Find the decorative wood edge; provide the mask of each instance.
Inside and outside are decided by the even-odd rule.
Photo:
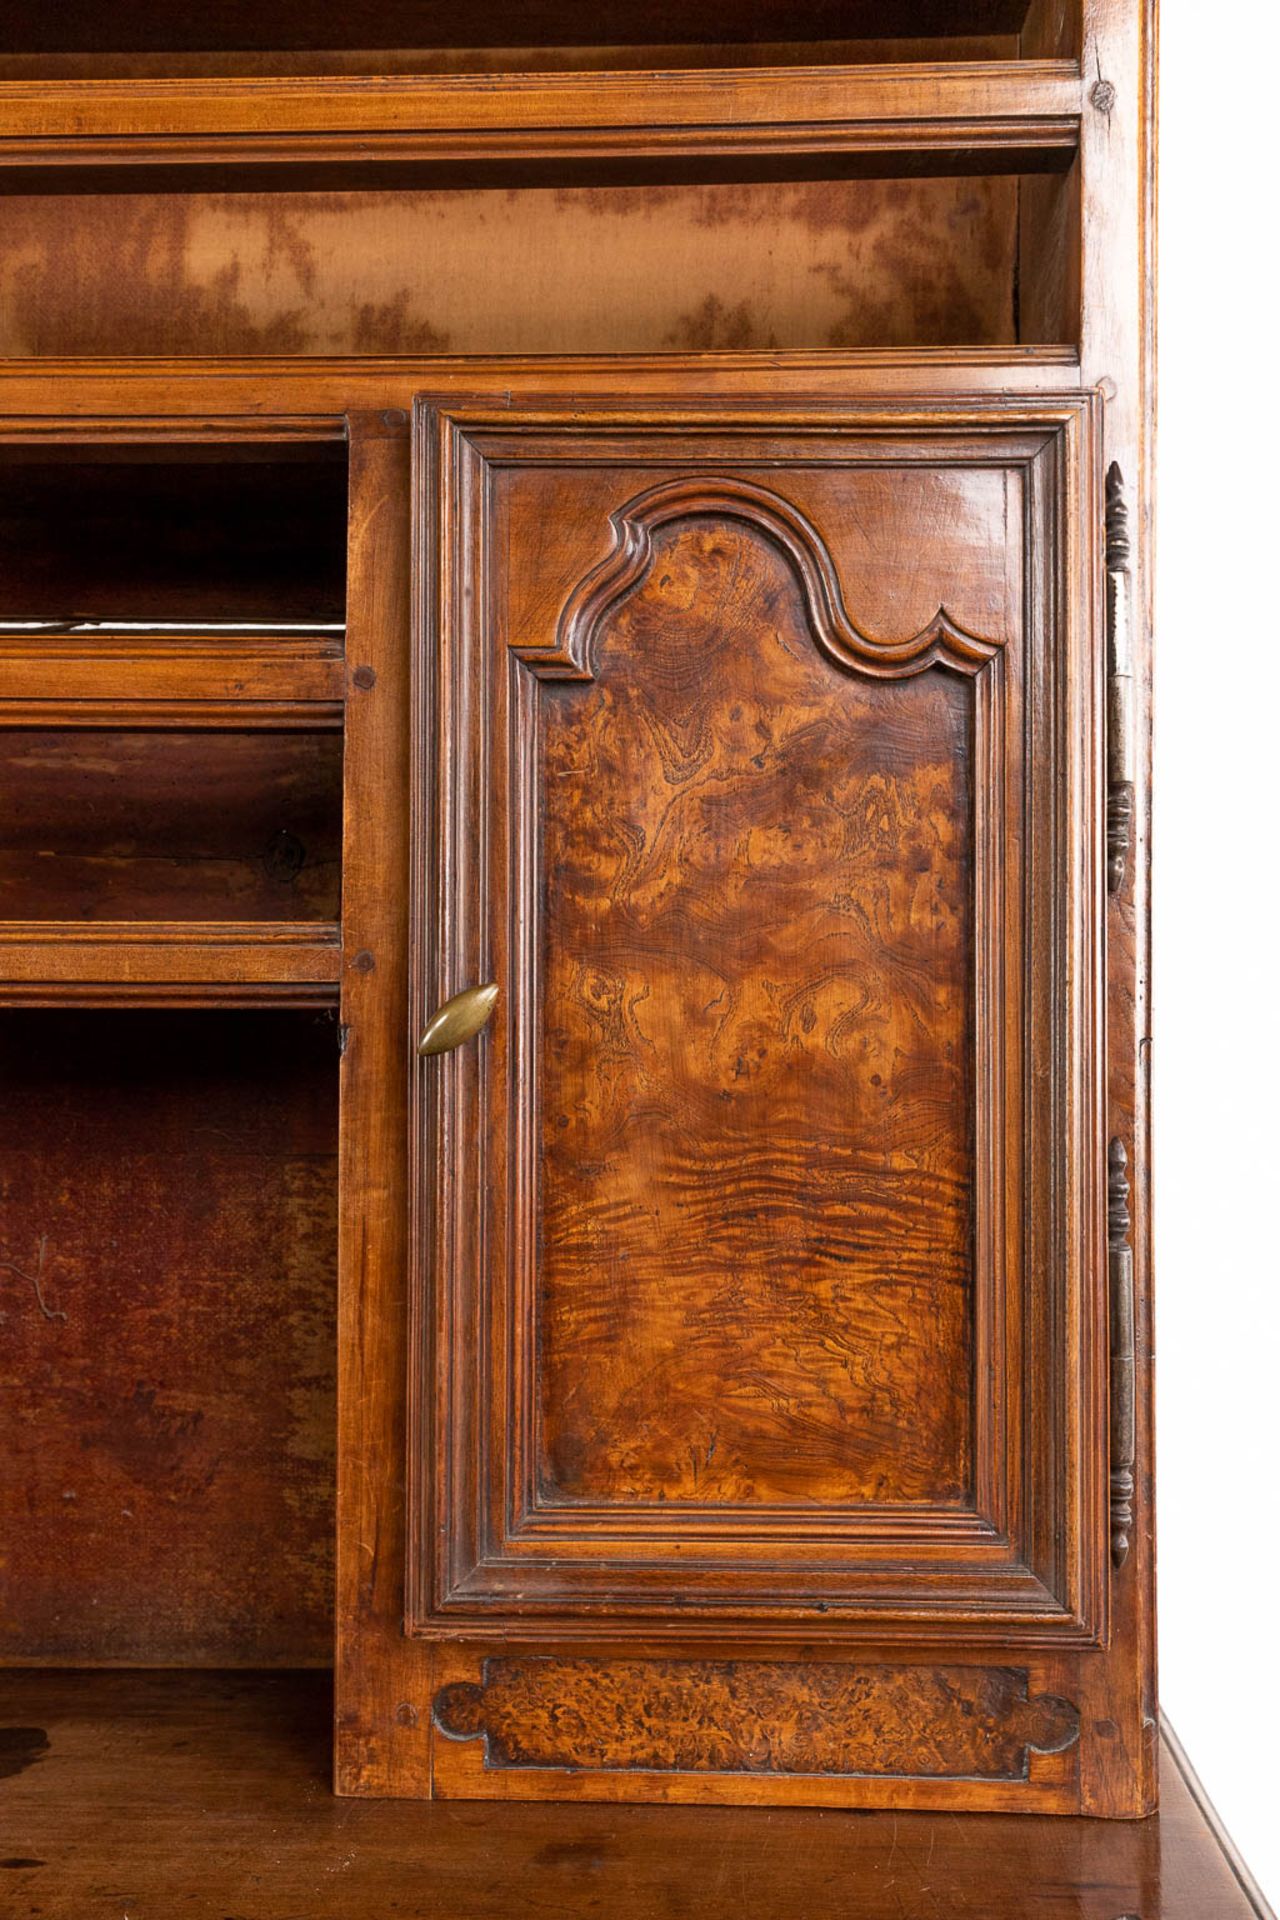
[[[104,377],[111,363],[90,356],[46,357],[43,362],[19,356],[0,360],[0,373],[18,374],[24,365],[31,370],[41,401],[18,417],[0,418],[0,443],[32,444],[145,446],[155,443],[197,446],[274,445],[278,443],[342,443],[348,437],[342,412],[232,412],[211,415],[203,403],[189,415],[163,412],[163,402],[154,414],[123,415],[111,411],[110,393],[104,392],[101,413],[78,418],[70,412],[53,410],[59,394],[44,383],[60,371],[91,375],[95,366]],[[215,358],[185,362],[187,374],[198,387],[222,364]],[[315,384],[304,363],[292,362],[303,388],[311,389]],[[114,364],[139,370],[161,364],[141,357]],[[247,377],[252,380],[254,361],[247,357],[243,363]],[[178,357],[168,363],[176,372],[185,365]],[[291,364],[282,357],[279,372]]]
[[[309,642],[284,635],[278,643],[246,636],[243,645],[195,635],[123,635],[0,634],[0,725],[22,726],[270,728],[331,730],[342,725],[348,674],[341,636]]]
[[[831,66],[380,77],[375,87],[362,75],[7,82],[0,167],[18,187],[30,171],[54,175],[88,165],[115,174],[131,169],[337,164],[359,170],[372,164],[611,159],[636,163],[770,155],[781,161],[891,150],[917,151],[972,170],[985,153],[999,166],[1029,162],[1066,168],[1078,147],[1084,90],[1078,65],[1069,61],[998,61],[875,67]]]
[[[4,83],[5,131],[0,137],[0,191],[189,191],[201,186],[524,185],[531,183],[722,180],[934,173],[1067,171],[1080,148],[1084,87],[1076,62],[1006,62],[858,66],[381,77],[372,87],[365,76]]]
[[[212,378],[249,382],[260,399],[267,393],[272,405],[296,404],[293,414],[217,416],[213,424],[224,430],[241,420],[256,430],[234,438],[329,440],[343,439],[343,407],[382,409],[422,400],[424,391],[442,398],[455,382],[472,399],[477,375],[537,386],[550,372],[579,381],[607,376],[617,356],[573,351],[550,355],[444,353],[425,362],[421,354],[212,355],[196,360],[170,355],[109,356],[65,355],[0,356],[0,388],[8,411],[0,416],[0,441],[134,441],[139,435],[181,439],[206,438],[208,381]],[[1005,405],[1011,400],[1038,405],[1045,397],[1078,403],[1089,388],[1061,384],[1064,378],[1080,382],[1080,354],[1074,344],[1048,343],[1022,347],[969,345],[699,350],[678,355],[681,367],[765,382],[787,371],[827,375],[833,383],[812,397],[814,404],[856,403],[861,378],[900,371],[909,377],[903,396],[919,401],[921,373],[929,373],[928,392]],[[121,382],[162,383],[173,405],[188,385],[203,401],[189,413],[162,412],[160,394],[144,396],[151,411],[122,417],[110,411],[112,395]],[[626,354],[638,395],[666,393],[648,383],[671,372],[671,351]],[[83,413],[49,410],[60,394],[68,404],[82,398]],[[384,382],[398,376],[410,384],[388,397]],[[724,398],[738,390],[732,383],[709,389]],[[975,371],[992,375],[996,385],[974,384]],[[245,390],[227,390],[224,405]]]
[[[85,698],[72,695],[61,698],[0,698],[0,727],[17,728],[183,730],[340,732],[345,710],[342,701],[322,700],[191,699],[149,700],[124,697]]]
[[[1133,1255],[1129,1240],[1131,1225],[1126,1149],[1118,1138],[1111,1139],[1108,1152],[1108,1228],[1110,1323],[1110,1517],[1112,1562],[1117,1569],[1122,1566],[1129,1552],[1135,1490],[1136,1412]]]
[[[1130,626],[1130,541],[1123,475],[1118,464],[1113,461],[1106,474],[1105,553],[1106,583],[1108,703],[1107,720],[1108,784],[1107,815],[1107,890],[1114,895],[1123,885],[1132,837],[1134,808],[1134,738],[1132,645]]]
[[[479,1681],[455,1680],[439,1690],[432,1705],[435,1727],[451,1741],[482,1740],[485,1768],[585,1771],[1015,1781],[1029,1778],[1031,1755],[1064,1753],[1079,1739],[1080,1715],[1074,1704],[1052,1694],[1031,1695],[1027,1669],[972,1666],[897,1666],[819,1661],[607,1659],[528,1655],[485,1658]]]
[[[730,516],[765,536],[790,564],[804,595],[809,621],[819,648],[836,664],[874,678],[906,678],[937,664],[972,676],[998,653],[1002,643],[967,632],[941,606],[922,630],[899,640],[873,636],[855,623],[846,610],[835,564],[820,534],[798,509],[774,492],[745,481],[715,476],[673,480],[650,488],[610,515],[615,542],[611,553],[576,585],[562,608],[554,646],[514,642],[511,650],[540,676],[582,681],[593,678],[592,660],[597,633],[613,607],[645,578],[653,561],[653,535],[662,526],[683,519]]]
[[[330,921],[232,920],[103,920],[93,921],[32,920],[26,921],[0,920],[0,945],[55,938],[64,943],[135,944],[150,946],[193,945],[215,947],[247,946],[256,949],[306,948],[331,949],[341,946],[338,924]]]
[[[67,980],[38,982],[0,980],[0,1005],[34,1010],[76,1006],[87,1010],[204,1008],[233,1009],[269,1009],[283,1011],[336,1011],[340,1001],[339,981],[295,982],[222,982]]]
[[[282,993],[297,996],[307,1004],[335,999],[342,970],[342,936],[336,923],[176,922],[102,922],[0,922],[0,998],[34,1005],[69,1000],[112,1002],[148,996],[168,1001],[240,997],[244,1001],[278,1001]]]

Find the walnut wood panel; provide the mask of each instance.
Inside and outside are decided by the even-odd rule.
[[[0,1218],[0,1385],[6,1416],[0,1459],[0,1657],[11,1663],[294,1664],[330,1659],[334,1447],[335,1029],[332,1015],[28,1012],[0,1014]]]
[[[0,350],[8,354],[385,353],[625,351],[1001,343],[1015,340],[1016,179],[977,177],[912,181],[843,181],[499,192],[16,197],[4,206],[7,242],[0,268]],[[309,545],[287,548],[246,580],[229,612],[257,597],[306,615],[334,602],[327,516]],[[316,557],[317,575],[292,580],[294,551]],[[248,573],[260,535],[234,554],[235,579]],[[47,597],[53,582],[40,581],[27,597]]]
[[[492,1920],[500,1913],[549,1913],[561,1920],[737,1920],[746,1911],[778,1920],[805,1920],[834,1909],[845,1920],[946,1915],[962,1920],[1270,1920],[1270,1909],[1214,1824],[1196,1782],[1182,1772],[1165,1727],[1160,1815],[1134,1821],[996,1814],[974,1819],[893,1809],[840,1818],[824,1810],[568,1804],[400,1804],[385,1798],[335,1803],[323,1788],[332,1714],[324,1675],[32,1674],[5,1677],[0,1731],[5,1820],[2,1876],[15,1909],[87,1920],[119,1920],[126,1875],[130,1914],[183,1912],[198,1920],[248,1914],[255,1920],[433,1920],[442,1910],[463,1920]]]
[[[37,436],[46,441],[92,438],[103,446],[172,438],[175,424],[194,425],[220,446],[263,434],[273,442],[290,432],[307,439],[341,433],[343,411],[407,409],[429,379],[433,389],[466,391],[473,364],[467,355],[298,357],[264,353],[211,358],[183,357],[0,358],[0,441]],[[798,403],[840,402],[863,396],[1056,394],[1082,388],[1078,349],[1071,345],[1025,347],[869,348],[856,351],[788,350],[786,360]],[[700,394],[713,401],[748,400],[776,368],[776,356],[767,350],[698,350],[681,355],[681,367],[697,374]],[[617,369],[612,353],[556,355],[555,378],[577,393],[608,395]],[[649,352],[628,357],[633,396],[660,403],[671,397],[671,353]],[[495,360],[514,382],[545,371],[536,357]]]
[[[338,910],[342,740],[332,733],[162,731],[103,728],[92,733],[47,729],[0,729],[0,790],[4,797],[4,824],[0,832],[0,887],[8,918],[38,920],[334,920]]]
[[[1105,0],[1087,10],[1082,65],[1091,82],[1081,131],[1082,275],[1081,358],[1088,380],[1109,383],[1103,469],[1116,462],[1125,477],[1130,509],[1131,639],[1137,745],[1130,853],[1124,887],[1108,899],[1106,932],[1108,1101],[1107,1136],[1122,1141],[1128,1156],[1134,1280],[1135,1500],[1128,1558],[1112,1584],[1113,1657],[1104,1674],[1090,1675],[1092,1711],[1115,1725],[1114,1737],[1083,1757],[1085,1804],[1100,1814],[1124,1812],[1135,1777],[1152,1796],[1156,1773],[1155,1575],[1150,1093],[1151,1054],[1149,876],[1152,620],[1151,518],[1153,509],[1156,57],[1157,18],[1154,0]]]
[[[968,682],[935,672],[883,688],[841,671],[814,645],[799,584],[786,559],[753,528],[720,514],[657,531],[643,580],[595,624],[590,686],[553,682],[542,691],[536,782],[541,828],[538,934],[545,1085],[537,1147],[540,1215],[538,1320],[541,1414],[533,1467],[540,1504],[970,1503],[973,1496],[972,1214],[973,702]]]
[[[6,82],[0,177],[15,190],[169,190],[186,185],[333,187],[355,183],[528,184],[532,174],[553,185],[584,179],[824,177],[858,171],[976,171],[1066,167],[1077,147],[1082,81],[1073,62],[1047,60],[875,67],[822,66],[621,72],[261,79],[239,78]]]
[[[353,686],[346,727],[343,849],[346,958],[343,973],[340,1126],[339,1464],[334,1782],[339,1793],[419,1795],[430,1791],[434,1660],[403,1635],[407,1339],[407,1240],[408,842],[411,488],[408,410],[388,407],[350,415],[350,507],[348,541],[349,658],[367,671]]]
[[[1099,824],[1093,763],[1074,757],[1098,691],[1084,647],[1094,601],[1091,564],[1067,526],[1085,527],[1092,490],[1088,408],[949,413],[930,407],[788,421],[776,378],[749,427],[720,416],[557,414],[532,386],[514,412],[424,408],[425,614],[421,777],[432,782],[414,871],[430,877],[413,920],[443,931],[416,964],[419,1014],[471,979],[503,984],[503,1010],[476,1045],[420,1071],[418,1311],[438,1359],[416,1405],[409,1611],[419,1633],[716,1639],[733,1613],[752,1618],[749,1635],[803,1644],[817,1606],[828,1641],[874,1620],[878,1636],[1062,1644],[1097,1639],[1107,1550],[1102,1480],[1091,1440],[1103,1415],[1096,1011],[1079,962],[1096,937]],[[1049,983],[1056,974],[1084,988],[1071,1016]],[[1031,1060],[1051,1062],[1052,1097],[1024,1077]],[[933,1406],[902,1411],[913,1368]],[[919,840],[904,817],[928,795]]]

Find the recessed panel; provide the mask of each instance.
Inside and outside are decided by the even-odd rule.
[[[1089,1320],[1097,1167],[1079,1184],[1096,1026],[1073,997],[1098,828],[1065,831],[1086,693],[1062,589],[1074,402],[1013,420],[1000,404],[853,420],[650,416],[594,403],[524,418],[505,393],[471,417],[426,416],[422,755],[416,1004],[423,1017],[462,986],[495,983],[497,1007],[484,1030],[418,1070],[415,1129],[419,1190],[409,1612],[415,1631],[621,1637],[627,1614],[712,1642],[730,1618],[793,1641],[822,1613],[824,1633],[1094,1637],[1102,1538],[1084,1508],[1101,1490],[1082,1452],[1080,1338]]]
[[[796,573],[769,537],[731,518],[677,521],[657,534],[645,580],[601,623],[589,683],[549,683],[540,692],[538,774],[541,813],[537,1329],[540,1359],[539,1490],[544,1503],[961,1502],[972,1477],[973,1020],[972,683],[941,668],[895,682],[871,681],[832,661],[816,641]]]

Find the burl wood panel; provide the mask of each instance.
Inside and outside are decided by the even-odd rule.
[[[331,920],[337,917],[340,886],[341,738],[339,733],[0,729],[0,894],[4,917],[34,920]]]
[[[0,354],[122,354],[571,352],[1009,343],[1016,338],[1013,297],[1018,183],[1014,178],[973,178],[501,191],[16,197],[0,201]]]
[[[309,1014],[44,1012],[0,1015],[0,1660],[80,1663],[299,1664],[331,1658],[334,1439],[337,1043],[333,1019]]]
[[[452,1740],[484,1739],[485,1766],[640,1771],[862,1775],[1015,1780],[1027,1778],[1031,1752],[1061,1752],[1078,1738],[1078,1713],[1070,1703],[1046,1694],[1029,1698],[1027,1670],[959,1666],[898,1668],[813,1661],[789,1664],[743,1661],[611,1661],[533,1657],[486,1659],[480,1683],[457,1681],[441,1689],[434,1704],[435,1725]]]
[[[792,566],[758,530],[726,518],[679,523],[656,534],[648,574],[598,632],[592,684],[550,683],[541,690],[541,1229],[537,1334],[541,1372],[541,1490],[547,1502],[957,1502],[972,1491],[972,684],[942,671],[894,684],[864,681],[819,651]]]

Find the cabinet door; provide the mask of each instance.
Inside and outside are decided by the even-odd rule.
[[[615,400],[472,395],[419,404],[421,535],[414,1021],[482,983],[498,989],[418,1064],[407,1632],[435,1644],[437,1790],[454,1793],[1076,1805],[1082,1717],[1071,1676],[1105,1645],[1107,1586],[1105,1179],[1101,1086],[1102,668],[1094,617],[1095,427],[1087,397],[806,408],[780,373],[755,406],[686,403],[636,406],[621,362]]]

